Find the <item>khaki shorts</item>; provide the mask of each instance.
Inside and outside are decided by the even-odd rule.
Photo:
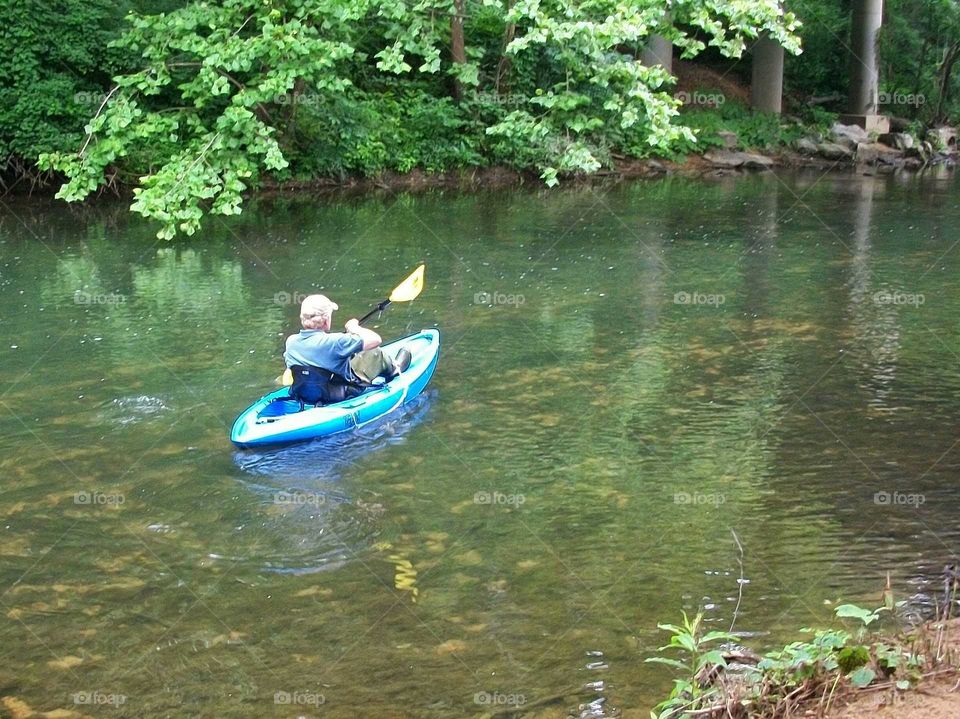
[[[350,364],[352,370],[364,382],[370,383],[378,377],[391,378],[395,373],[396,369],[392,358],[387,355],[379,348],[360,352],[351,357]]]

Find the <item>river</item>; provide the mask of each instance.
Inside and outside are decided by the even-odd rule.
[[[702,610],[710,628],[734,628],[757,650],[795,639],[803,626],[829,624],[835,602],[878,604],[888,572],[896,597],[921,611],[958,547],[960,386],[959,197],[949,173],[914,177],[782,172],[756,176],[663,180],[539,190],[259,199],[230,221],[210,217],[197,237],[157,242],[154,228],[113,201],[77,209],[46,199],[5,199],[0,211],[0,609],[3,613],[0,693],[39,711],[61,708],[106,717],[465,717],[486,715],[642,717],[669,688],[670,673],[643,660],[668,638],[656,626]],[[282,338],[297,328],[297,299],[320,290],[341,304],[335,322],[361,315],[421,260],[427,264],[427,288],[413,304],[392,306],[373,326],[388,338],[433,325],[443,332],[441,360],[428,392],[404,411],[353,436],[279,450],[238,451],[227,441],[231,422],[280,374]]]

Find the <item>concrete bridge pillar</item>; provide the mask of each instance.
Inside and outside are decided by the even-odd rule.
[[[751,104],[755,109],[767,112],[780,113],[782,108],[783,69],[784,63],[784,48],[774,40],[763,34],[752,47],[752,65]]]
[[[889,132],[889,120],[878,113],[878,82],[877,35],[882,23],[883,0],[853,0],[851,31],[851,57],[850,80],[848,100],[848,114],[841,116],[840,121],[846,124],[856,124],[871,132]]]
[[[648,40],[647,44],[641,54],[641,63],[646,66],[651,67],[659,65],[667,72],[672,74],[672,61],[673,49],[672,42],[667,38],[660,35],[651,35]]]

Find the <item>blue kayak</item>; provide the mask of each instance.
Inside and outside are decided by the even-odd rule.
[[[266,395],[244,411],[236,420],[231,431],[231,441],[241,447],[272,445],[313,439],[352,430],[383,417],[418,396],[430,381],[439,358],[440,336],[438,329],[427,329],[383,345],[382,350],[394,357],[401,348],[407,348],[412,356],[410,365],[402,374],[355,397],[342,402],[316,407],[311,406],[301,409],[299,402],[289,398],[289,388],[285,387]]]

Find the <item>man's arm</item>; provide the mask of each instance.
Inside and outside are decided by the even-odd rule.
[[[349,333],[357,335],[362,339],[364,351],[376,348],[380,346],[382,342],[382,338],[375,332],[360,325],[357,319],[354,318],[347,321],[345,325],[345,330]]]

